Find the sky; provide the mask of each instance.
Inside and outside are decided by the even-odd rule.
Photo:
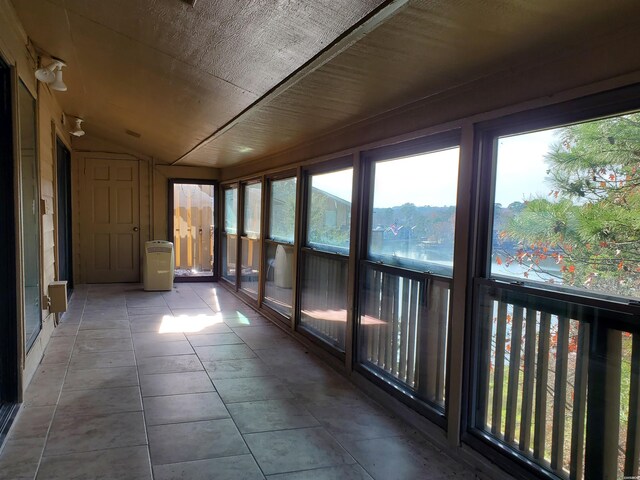
[[[374,208],[384,208],[410,203],[420,206],[450,206],[456,204],[459,148],[450,149],[396,160],[378,162],[376,166],[376,181],[374,189]],[[524,201],[536,196],[547,197],[551,187],[545,180],[547,168],[544,158],[554,140],[554,133],[557,129],[499,138],[497,177],[495,201],[505,206],[515,201]],[[313,177],[313,186],[349,201],[351,200],[352,168]]]

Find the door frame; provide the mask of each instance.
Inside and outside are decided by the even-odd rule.
[[[218,192],[220,188],[218,180],[202,179],[168,178],[168,185],[167,222],[167,240],[173,243],[174,221],[173,206],[174,208],[174,185],[179,184],[202,185],[212,185],[214,188],[214,199],[213,218],[214,222],[213,239],[214,243],[213,254],[213,262],[212,275],[192,277],[178,277],[174,275],[174,282],[179,283],[183,282],[187,283],[204,282],[218,282],[218,270],[220,239],[218,238],[219,224],[218,214],[219,206],[219,196]]]
[[[58,154],[60,148],[64,148],[68,154],[68,164],[65,172],[67,189],[65,193],[67,204],[66,218],[65,226],[67,230],[67,244],[66,246],[68,275],[67,284],[67,297],[70,297],[74,286],[73,236],[72,179],[72,162],[71,149],[59,134],[54,122],[52,122],[52,136],[55,164],[54,162],[55,178],[54,186],[55,192],[55,233],[56,247],[55,251],[56,279],[60,281],[60,250],[61,246],[60,237],[60,214],[61,210],[60,193],[60,158]]]
[[[88,283],[85,260],[82,256],[83,246],[86,239],[83,234],[81,218],[81,209],[83,193],[86,183],[86,169],[87,163],[96,160],[129,161],[136,161],[138,165],[137,200],[138,204],[139,239],[138,244],[139,260],[138,264],[139,272],[138,280],[130,283],[142,283],[142,267],[141,263],[143,254],[144,238],[150,239],[151,212],[146,219],[142,207],[145,202],[150,204],[147,195],[152,186],[147,184],[150,180],[146,168],[143,168],[143,160],[130,154],[122,153],[86,152],[76,160],[72,159],[72,179],[77,178],[72,188],[72,211],[74,210],[79,214],[72,216],[72,228],[75,232],[72,244],[73,251],[76,252],[73,262],[73,271],[77,273],[75,280],[77,284]]]
[[[18,244],[17,235],[17,172],[17,133],[13,126],[17,124],[17,104],[16,99],[17,71],[0,54],[0,148],[9,161],[0,162],[0,222],[7,227],[0,229],[0,258],[9,280],[0,291],[0,446],[2,445],[18,410],[21,399],[21,361],[23,353],[19,320],[20,318],[18,304],[19,295],[18,286],[19,277],[16,258]]]

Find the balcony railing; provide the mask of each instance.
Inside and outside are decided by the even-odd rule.
[[[519,286],[502,285],[481,280],[477,285],[480,361],[477,371],[475,426],[540,468],[559,477],[569,479],[634,477],[638,475],[640,436],[639,412],[640,386],[640,317],[627,305],[619,304],[619,308],[593,300],[572,302],[557,295],[538,294]]]
[[[359,361],[366,367],[409,389],[415,396],[430,403],[438,409],[444,412],[445,400],[448,324],[450,312],[450,296],[451,280],[426,274],[407,272],[400,273],[397,269],[364,261],[363,276],[361,280],[359,338]]]

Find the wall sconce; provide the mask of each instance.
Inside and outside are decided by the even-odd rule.
[[[75,122],[75,126],[74,130],[70,131],[70,134],[75,136],[78,137],[85,135],[85,131],[83,130],[81,125],[83,121],[84,120],[80,118],[76,118]]]
[[[49,85],[51,89],[59,91],[66,91],[67,87],[62,78],[62,68],[67,65],[61,60],[51,56],[52,63],[45,67],[39,68],[35,73],[36,79]]]

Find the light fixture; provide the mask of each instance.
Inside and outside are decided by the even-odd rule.
[[[76,126],[75,126],[74,130],[70,131],[70,134],[75,136],[78,137],[85,135],[85,131],[83,130],[81,125],[83,121],[84,120],[80,118],[76,118],[75,122]]]
[[[35,75],[38,80],[44,83],[49,84],[51,89],[61,91],[66,91],[67,87],[62,78],[62,68],[67,65],[62,60],[52,57],[52,63],[35,71]]]

